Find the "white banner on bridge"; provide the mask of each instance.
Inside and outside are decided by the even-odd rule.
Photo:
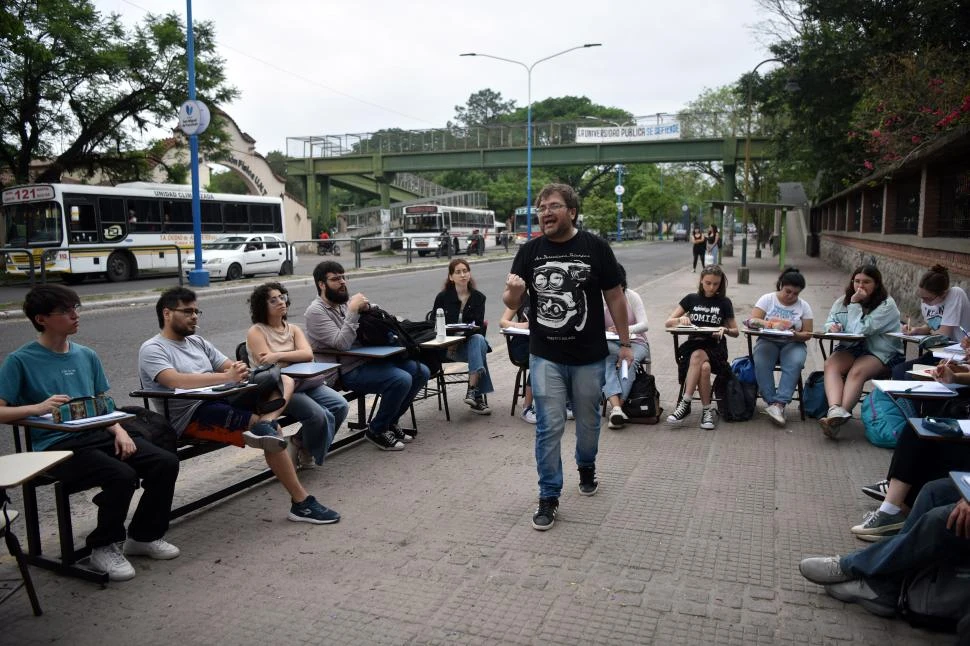
[[[604,143],[674,139],[680,139],[680,124],[676,122],[668,122],[663,124],[614,127],[581,127],[576,129],[576,143]]]

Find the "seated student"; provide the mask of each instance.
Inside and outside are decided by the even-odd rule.
[[[249,378],[249,368],[245,363],[230,360],[210,343],[195,333],[200,314],[195,293],[187,288],[176,287],[163,291],[156,304],[156,314],[161,332],[141,345],[138,355],[140,381],[143,389],[156,390],[180,388],[193,388],[245,381]],[[327,525],[339,521],[340,514],[322,505],[304,489],[297,476],[294,464],[284,451],[286,445],[276,421],[282,412],[281,406],[260,414],[234,406],[225,400],[168,399],[168,410],[173,427],[180,435],[192,421],[241,431],[247,445],[263,449],[266,462],[276,477],[291,496],[292,504],[287,518],[292,521]],[[287,403],[292,394],[293,381],[284,375],[283,405]]]
[[[970,300],[964,290],[958,286],[951,286],[947,268],[937,263],[922,275],[918,284],[917,294],[921,302],[920,308],[925,325],[910,326],[908,322],[902,326],[902,333],[917,335],[941,335],[949,337],[951,341],[958,342],[965,337],[961,329],[970,331]],[[932,354],[928,352],[921,357],[895,366],[893,370],[893,379],[906,380],[906,372],[918,363],[925,363],[927,359],[932,360]]]
[[[825,332],[841,332],[865,335],[865,339],[857,342],[842,341],[836,345],[824,363],[824,381],[826,397],[829,408],[825,417],[818,420],[825,437],[835,439],[842,424],[851,417],[851,411],[859,400],[865,382],[889,371],[903,360],[901,340],[886,335],[900,330],[899,312],[895,302],[885,289],[880,271],[874,265],[864,265],[855,269],[843,295],[833,303],[824,327]]]
[[[521,307],[516,311],[506,307],[500,320],[500,328],[504,329],[512,327],[522,329],[529,329],[528,309],[529,311],[528,298],[524,297]],[[527,363],[529,359],[529,337],[524,335],[514,335],[508,337],[510,358],[515,362],[522,363]],[[537,420],[533,400],[531,384],[527,382],[523,398],[523,408],[520,414],[520,418],[530,424],[536,424]],[[529,378],[531,382],[531,373]]]
[[[275,364],[284,367],[293,363],[313,361],[313,353],[302,329],[287,322],[287,315],[289,299],[287,289],[278,282],[269,282],[255,288],[249,300],[252,325],[247,333],[246,344],[248,354],[253,365]],[[302,429],[295,438],[300,444],[298,460],[305,465],[322,464],[337,431],[348,415],[349,405],[345,398],[326,384],[325,378],[295,379],[295,388],[284,412],[301,422]]]
[[[412,441],[413,437],[398,426],[398,420],[409,408],[416,394],[424,388],[430,375],[428,368],[419,361],[403,358],[368,360],[351,357],[341,357],[341,379],[344,387],[362,393],[375,393],[381,395],[378,409],[365,432],[365,438],[382,450],[404,450],[404,443]],[[343,266],[334,261],[323,261],[316,266],[313,273],[318,295],[307,308],[305,318],[307,336],[315,356],[323,361],[338,362],[331,350],[342,351],[359,345],[356,335],[360,313],[370,305],[367,299],[361,292],[350,297]]]
[[[808,580],[825,586],[826,594],[846,603],[858,603],[868,612],[885,617],[893,617],[905,577],[942,560],[960,562],[970,557],[970,504],[960,496],[959,490],[950,478],[928,482],[917,498],[911,514],[898,534],[845,556],[813,557],[803,559],[799,565],[800,572]]]
[[[813,327],[813,313],[809,304],[799,296],[806,284],[804,276],[794,267],[788,267],[782,271],[776,284],[776,291],[763,295],[756,303],[746,325],[754,329],[766,328],[793,331],[793,337],[759,336],[754,345],[753,352],[754,368],[759,390],[766,405],[763,411],[777,426],[786,426],[784,410],[792,398],[798,383],[807,355],[806,341],[810,340]],[[780,364],[782,372],[777,388],[774,381],[774,367]]]
[[[718,411],[712,400],[712,376],[730,373],[730,366],[727,361],[727,350],[725,334],[737,338],[740,332],[735,321],[733,304],[726,296],[727,278],[719,265],[710,265],[702,269],[697,292],[686,295],[665,322],[666,327],[685,325],[720,328],[712,334],[691,334],[685,342],[680,344],[677,358],[679,379],[684,385],[683,397],[671,415],[667,419],[668,423],[679,424],[691,413],[691,401],[695,390],[699,390],[703,407],[700,428],[711,431],[715,428]]]
[[[608,419],[608,427],[615,430],[623,428],[628,419],[622,408],[623,403],[629,395],[634,379],[634,366],[628,366],[628,379],[621,379],[620,368],[617,367],[618,353],[620,348],[619,340],[607,340],[609,354],[605,360],[605,382],[602,389],[603,395],[611,406]],[[626,299],[630,341],[635,363],[650,362],[650,348],[646,333],[648,329],[647,317],[641,297],[637,292],[628,289],[625,268],[617,262],[617,268]],[[609,309],[604,305],[605,328],[610,332],[616,332]]]
[[[91,551],[90,563],[95,569],[106,572],[110,581],[124,581],[135,577],[135,571],[124,555],[141,555],[156,559],[171,559],[179,556],[179,549],[162,538],[168,529],[175,483],[179,470],[178,457],[141,437],[130,437],[119,423],[104,428],[66,432],[30,428],[33,450],[69,450],[75,452],[71,458],[49,470],[47,474],[64,482],[102,489],[93,499],[98,508],[97,525],[85,540]],[[0,368],[0,422],[9,423],[25,417],[46,415],[73,398],[105,394],[110,388],[100,360],[93,350],[68,340],[79,329],[81,301],[73,290],[57,285],[42,285],[31,289],[25,296],[23,311],[39,334],[37,341],[29,343],[9,354]],[[125,521],[133,494],[140,486],[143,492],[126,533]]]
[[[476,289],[469,265],[464,259],[453,259],[448,266],[448,275],[441,290],[436,296],[432,311],[436,312],[438,308],[443,309],[446,323],[471,323],[483,326],[485,319],[485,295]],[[485,395],[494,391],[487,365],[487,357],[490,347],[482,334],[473,334],[465,338],[465,342],[448,348],[448,357],[453,360],[468,362],[468,386],[464,401],[470,406],[472,413],[489,416],[491,412],[485,400]]]

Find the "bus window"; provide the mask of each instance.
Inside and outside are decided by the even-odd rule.
[[[65,195],[64,199],[67,215],[66,219],[70,243],[98,243],[98,228],[94,204],[76,196]]]
[[[98,198],[98,209],[101,221],[100,232],[104,242],[116,242],[122,239],[127,235],[129,218],[125,206],[124,198]]]
[[[265,231],[270,232],[275,231],[273,213],[273,206],[258,204],[254,204],[250,206],[250,214],[251,230],[254,232]]]
[[[226,233],[235,232],[249,232],[248,208],[246,204],[234,203],[230,204],[225,204],[223,208],[224,228]]]
[[[217,203],[205,202],[200,203],[201,217],[201,231],[204,233],[223,233],[222,211],[221,205]]]
[[[130,228],[135,232],[143,233],[148,232],[152,232],[157,233],[161,231],[161,215],[158,206],[158,202],[154,200],[140,199],[127,199],[129,223],[134,217],[134,222]]]
[[[191,202],[187,200],[167,200],[163,202],[163,231],[168,232],[193,232],[193,223]]]

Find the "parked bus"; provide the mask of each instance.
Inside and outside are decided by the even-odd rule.
[[[519,207],[515,209],[514,218],[514,230],[515,242],[520,245],[525,243],[528,238],[528,231],[527,226],[528,224],[527,207]],[[531,237],[534,238],[541,236],[541,231],[538,212],[533,208],[532,211],[532,228]],[[584,214],[578,213],[576,220],[576,228],[583,231],[584,225]]]
[[[430,204],[404,207],[403,220],[403,238],[411,240],[411,246],[421,256],[436,252],[440,247],[442,231],[447,231],[454,245],[454,252],[467,251],[470,235],[477,230],[486,240],[496,229],[495,216],[492,210]]]
[[[88,275],[103,274],[112,282],[132,279],[141,272],[178,272],[177,255],[171,245],[179,245],[184,262],[192,252],[194,240],[190,187],[142,182],[134,182],[111,187],[64,184],[41,184],[17,186],[4,190],[2,196],[2,219],[6,233],[5,247],[32,249],[35,271],[43,263],[46,271],[61,273],[66,283],[79,283]],[[203,243],[210,242],[226,234],[270,233],[284,239],[282,199],[271,197],[207,193],[201,193],[201,230]],[[29,261],[24,253],[6,253],[7,273],[23,275],[29,272]],[[164,243],[157,249],[132,247]]]

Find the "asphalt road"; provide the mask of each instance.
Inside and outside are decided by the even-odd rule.
[[[123,307],[99,308],[88,298],[75,340],[96,350],[101,358],[112,386],[112,393],[119,405],[130,403],[126,394],[137,387],[137,354],[140,344],[159,330],[153,302],[133,302]],[[380,275],[360,275],[353,277],[349,284],[351,292],[362,292],[374,303],[393,313],[413,320],[422,319],[428,311],[446,276],[445,266],[397,271]],[[204,311],[198,332],[230,356],[250,325],[247,301],[249,291],[230,293],[217,289],[200,295],[199,307]],[[634,288],[650,280],[664,275],[690,262],[690,246],[680,243],[658,242],[626,243],[615,249],[617,257],[627,270],[629,285]],[[487,313],[490,323],[488,337],[493,347],[503,347],[497,324],[503,311],[501,292],[513,258],[509,256],[490,262],[472,263],[477,287],[487,295]],[[19,317],[0,321],[0,358],[35,337],[36,333],[28,322]],[[317,294],[310,278],[295,276],[286,279],[292,302],[290,321],[303,325],[305,308]],[[178,282],[170,278],[134,282],[141,296],[150,296]],[[103,294],[117,286],[109,283],[79,285],[82,300],[94,293]],[[301,263],[303,271],[312,271],[311,263]],[[133,283],[126,283],[126,294],[131,294]],[[254,286],[264,281],[257,279],[245,282]],[[9,299],[15,302],[25,290],[18,288],[17,298]]]

